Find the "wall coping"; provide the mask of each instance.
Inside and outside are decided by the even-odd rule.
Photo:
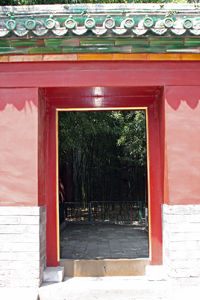
[[[153,53],[168,54],[177,53],[200,54],[200,5],[195,3],[191,4],[169,4],[84,4],[62,5],[44,5],[22,6],[0,6],[0,55],[17,55],[62,54],[93,53],[99,54],[106,53],[122,53],[126,54],[147,53]]]

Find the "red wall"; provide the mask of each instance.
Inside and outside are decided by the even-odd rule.
[[[40,90],[39,89],[38,100],[38,205],[45,205],[45,165],[46,135],[46,102],[44,97]]]
[[[149,125],[151,150],[150,175],[152,231],[151,235],[152,239],[153,258],[152,263],[162,263],[162,241],[161,202],[172,205],[187,204],[200,204],[200,106],[199,102],[200,96],[199,80],[200,76],[200,62],[124,62],[120,62],[44,63],[19,63],[1,64],[0,79],[0,205],[14,206],[47,205],[47,240],[48,262],[50,266],[58,264],[56,253],[58,232],[56,228],[56,193],[55,185],[56,174],[55,159],[52,160],[52,152],[55,157],[56,148],[55,143],[55,110],[59,102],[62,107],[66,107],[66,99],[63,95],[64,88],[75,86],[74,92],[82,93],[82,97],[75,98],[71,91],[68,95],[68,102],[70,107],[88,107],[88,103],[95,94],[95,89],[88,87],[103,86],[108,88],[102,96],[106,96],[107,91],[110,96],[103,100],[103,107],[109,106],[132,106],[131,97],[135,98],[135,106],[149,106],[149,112],[151,116]],[[121,99],[121,97],[128,91],[128,97]],[[156,100],[152,103],[152,92]],[[46,107],[46,99],[50,99]],[[43,87],[49,87],[46,91]],[[129,91],[123,88],[129,87]],[[42,92],[38,91],[41,86]]]
[[[38,88],[7,88],[5,89],[1,88],[0,91],[0,168],[0,206],[31,206],[38,205],[38,143]]]
[[[165,202],[171,205],[200,204],[200,86],[173,86],[171,87],[166,87],[165,100],[166,143],[167,155],[169,192],[169,196]]]
[[[160,145],[159,143],[160,152],[161,166],[160,164],[161,180],[162,198],[162,202],[164,203],[168,203],[169,192],[168,191],[168,167],[167,156],[167,152],[166,145],[167,147],[166,140],[166,135],[165,116],[165,96],[166,90],[163,86],[163,88],[158,95],[157,100],[158,113],[159,125],[159,139]]]

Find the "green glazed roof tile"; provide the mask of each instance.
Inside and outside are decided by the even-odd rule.
[[[10,45],[9,40],[6,40],[0,39],[0,47],[9,47]]]
[[[200,45],[200,24],[199,9],[192,4],[176,4],[172,3],[166,4],[148,4],[136,3],[125,4],[117,3],[115,4],[75,4],[66,6],[64,5],[32,5],[31,8],[27,6],[16,6],[13,11],[13,6],[0,7],[0,55],[9,54],[24,54],[91,53],[190,53],[199,53]],[[176,12],[170,15],[169,12]],[[53,15],[52,20],[49,15]]]
[[[125,36],[152,37],[156,36],[165,38],[167,36],[200,36],[200,24],[198,4],[191,3],[151,3],[147,4],[143,3],[124,3],[100,4],[95,4],[44,5],[18,6],[15,7],[9,6],[0,7],[0,27],[1,37],[24,37],[28,38],[32,36],[44,37],[45,39],[58,37],[58,39],[67,35],[76,37],[85,35],[102,36]],[[50,15],[54,16],[51,20]]]
[[[150,45],[153,46],[168,45],[184,45],[184,38],[174,38],[168,37],[170,38],[156,38],[150,39]]]
[[[185,46],[200,46],[200,38],[185,38]]]
[[[169,53],[200,53],[200,51],[199,47],[198,47],[194,48],[196,47],[190,48],[192,47],[179,47],[171,46],[167,46],[166,52]]]
[[[44,41],[42,40],[30,40],[32,39],[23,40],[19,39],[21,40],[11,40],[10,42],[11,46],[16,47],[26,47],[41,46],[41,47],[44,46]]]
[[[140,46],[142,47],[137,46],[139,47],[134,47],[133,45],[132,49],[132,53],[165,53],[166,48],[164,46],[162,47],[163,46],[157,47],[149,46],[147,47],[143,46],[145,47]]]
[[[117,46],[119,47],[99,47],[98,49],[98,53],[131,53],[132,47],[130,46],[121,46],[123,47]]]
[[[97,47],[64,47],[63,49],[63,53],[97,53]]]
[[[127,45],[141,45],[148,46],[149,44],[149,40],[146,38],[137,38],[133,37],[135,38],[116,38],[115,40],[115,44],[116,46]]]
[[[83,46],[88,46],[92,45],[99,46],[114,46],[114,37],[113,39],[107,38],[89,38],[87,39],[80,39],[80,45]]]
[[[57,54],[62,53],[62,48],[60,47],[51,47],[47,48],[45,47],[41,48],[43,47],[39,48],[40,47],[36,48],[38,47],[34,48],[29,48],[28,51],[29,54],[50,54],[54,53]]]
[[[54,46],[72,47],[78,47],[79,45],[79,39],[77,38],[71,38],[59,39],[53,38],[55,39],[45,39],[44,42],[45,42],[45,46],[49,47]]]
[[[18,48],[8,47],[10,48],[2,47],[4,48],[0,48],[0,55],[5,55],[20,54],[28,54],[28,49],[24,48]]]

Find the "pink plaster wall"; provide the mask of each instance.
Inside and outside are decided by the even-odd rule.
[[[0,90],[0,206],[33,206],[38,205],[38,88],[2,88]]]
[[[200,204],[200,86],[172,86],[165,89],[166,93],[165,110],[166,141],[168,168],[169,198],[168,204],[172,205],[187,204]]]
[[[38,204],[41,205],[45,205],[45,150],[46,144],[45,146],[46,130],[46,126],[45,128],[46,120],[46,102],[44,97],[40,90],[39,90],[38,111]]]

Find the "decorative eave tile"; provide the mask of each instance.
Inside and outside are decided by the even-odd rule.
[[[181,36],[186,35],[199,37],[200,33],[199,4],[76,4],[74,5],[42,5],[24,6],[0,7],[0,37],[27,37],[31,38],[44,37],[59,37],[72,35],[73,36],[79,36],[91,34],[98,36],[121,36],[125,35],[130,36],[167,36]]]

